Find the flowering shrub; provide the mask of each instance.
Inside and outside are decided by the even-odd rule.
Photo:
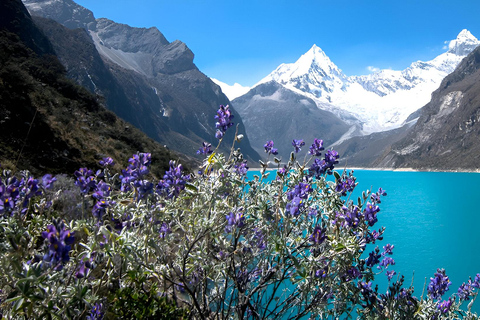
[[[171,160],[168,170],[160,181],[147,180],[151,160],[150,153],[133,154],[120,176],[111,172],[112,158],[103,159],[97,172],[84,167],[74,173],[75,183],[81,198],[77,206],[67,206],[61,189],[55,192],[44,192],[55,185],[55,178],[48,175],[37,181],[25,173],[18,178],[6,171],[0,182],[0,287],[1,311],[6,318],[79,318],[88,319],[119,318],[270,319],[331,318],[398,319],[444,319],[477,317],[468,310],[460,309],[462,302],[476,299],[480,282],[480,274],[466,282],[450,297],[444,297],[451,283],[445,271],[440,268],[430,280],[426,296],[414,297],[413,288],[403,288],[404,278],[394,271],[394,244],[382,244],[385,229],[376,227],[382,197],[387,195],[385,190],[365,191],[359,199],[351,200],[351,195],[357,184],[353,173],[333,171],[340,155],[333,150],[324,151],[322,140],[315,139],[310,147],[305,162],[299,162],[295,156],[306,143],[300,139],[292,141],[293,151],[286,164],[274,157],[277,171],[268,171],[268,160],[253,179],[247,179],[248,166],[240,151],[233,147],[229,156],[221,154],[206,141],[197,152],[207,157],[197,174],[187,174],[181,165]],[[221,144],[225,132],[234,125],[228,106],[221,106],[216,116],[217,138]],[[386,293],[379,292],[373,281],[382,272],[381,281],[389,281]],[[268,158],[278,153],[272,140],[264,145]],[[62,179],[66,191],[72,188]]]

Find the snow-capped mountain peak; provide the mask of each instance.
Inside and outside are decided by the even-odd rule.
[[[480,43],[480,41],[467,30],[463,29],[458,35],[456,39],[449,42],[448,48],[448,52],[461,56],[465,56],[476,48]]]
[[[311,48],[294,63],[286,64],[282,64],[275,70],[257,84],[265,83],[273,80],[292,90],[304,92],[310,94],[315,97],[323,99],[327,101],[331,100],[329,93],[343,89],[345,82],[349,80],[343,73],[330,59],[321,48],[314,44]]]

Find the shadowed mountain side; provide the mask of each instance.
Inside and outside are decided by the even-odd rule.
[[[3,168],[20,169],[28,169],[37,175],[47,173],[64,173],[71,174],[80,167],[97,168],[99,160],[106,156],[111,156],[117,163],[117,169],[126,166],[129,157],[135,152],[152,152],[152,173],[159,178],[168,167],[168,160],[178,158],[136,129],[130,126],[98,103],[95,96],[65,77],[65,70],[56,57],[50,54],[37,55],[33,49],[39,48],[33,43],[45,43],[50,46],[49,42],[36,27],[20,1],[0,2],[0,13],[10,10],[9,15],[3,17],[0,32],[0,160]],[[15,21],[23,25],[31,25],[31,33],[21,31],[21,38],[16,33],[19,29],[11,26],[8,21]],[[32,39],[24,42],[22,39]]]
[[[30,11],[37,15],[51,18],[68,26],[80,27],[84,30],[71,30],[44,19],[38,20],[45,32],[51,40],[67,70],[69,76],[81,85],[105,98],[105,106],[146,133],[150,137],[173,150],[196,157],[196,152],[204,140],[215,145],[215,115],[219,105],[229,103],[228,99],[215,84],[198,69],[193,62],[194,55],[188,47],[180,41],[168,42],[157,28],[135,28],[103,18],[94,20],[92,15],[78,15],[79,10],[88,10],[69,0],[44,1],[38,0],[30,0],[25,2]],[[239,133],[243,133],[246,137],[239,145],[246,158],[252,163],[256,163],[260,157],[251,147],[241,118],[232,107],[235,123],[239,125]],[[236,130],[230,129],[225,138],[226,144],[222,145],[221,151],[228,152]]]
[[[377,159],[374,164],[380,166],[401,168],[410,167],[419,169],[458,170],[456,169],[471,170],[480,169],[480,139],[480,48],[477,48],[462,61],[453,73],[447,76],[442,82],[439,88],[432,95],[432,99],[423,109],[420,117],[414,127],[405,138],[392,145],[391,151],[387,152]]]
[[[302,151],[307,150],[315,138],[324,140],[324,145],[327,146],[337,140],[350,128],[332,113],[319,109],[314,101],[285,88],[276,82],[272,81],[260,85],[251,90],[246,94],[236,99],[232,102],[240,114],[246,125],[248,135],[253,143],[253,148],[260,153],[264,152],[263,146],[267,140],[273,140],[280,156],[286,161],[293,150],[292,139],[303,139],[306,144]]]

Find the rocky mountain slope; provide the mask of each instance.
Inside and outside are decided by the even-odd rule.
[[[23,170],[28,169],[35,174],[56,173],[64,173],[71,174],[81,167],[87,166],[93,169],[103,157],[110,156],[116,160],[118,169],[125,166],[129,156],[137,152],[151,152],[153,161],[153,173],[159,177],[168,166],[168,161],[177,157],[139,131],[120,119],[97,102],[96,97],[67,78],[65,70],[54,54],[53,46],[35,24],[20,0],[0,1],[0,162],[3,168]]]
[[[421,115],[413,128],[403,139],[393,144],[389,150],[376,160],[374,164],[378,166],[401,168],[410,167],[417,169],[434,169],[445,170],[480,169],[480,161],[478,157],[480,150],[480,48],[477,48],[464,59],[455,70],[442,81],[440,87],[432,95],[432,99],[421,111]]]
[[[67,69],[69,76],[91,91],[103,96],[107,107],[123,118],[139,128],[151,137],[172,149],[193,156],[203,141],[215,142],[215,123],[214,116],[220,104],[228,104],[229,100],[211,80],[198,70],[193,61],[194,55],[188,47],[180,41],[168,42],[161,32],[154,28],[135,28],[106,19],[95,19],[91,12],[70,0],[25,0],[24,3],[32,15],[53,19],[67,28],[62,28],[44,20],[39,23],[54,45]],[[258,161],[259,155],[251,148],[248,136],[239,145],[249,161]],[[241,118],[233,107],[233,112],[241,134],[246,132]],[[232,129],[226,136],[226,141],[232,141],[234,133]],[[76,59],[78,48],[81,48],[81,59]],[[84,30],[70,30],[77,27]],[[228,151],[225,144],[223,151]]]
[[[232,102],[246,123],[248,123],[247,132],[254,142],[253,146],[258,153],[264,152],[263,146],[267,140],[273,140],[280,156],[286,161],[293,150],[292,139],[303,139],[306,144],[304,150],[308,150],[308,146],[313,142],[314,138],[323,139],[326,146],[339,139],[343,133],[348,131],[351,127],[330,112],[319,109],[313,100],[288,89],[273,80],[257,86],[246,94],[236,99]]]

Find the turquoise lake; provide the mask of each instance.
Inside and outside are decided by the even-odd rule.
[[[358,184],[355,191],[355,199],[364,190],[371,189],[375,191],[381,186],[389,194],[382,199],[381,210],[378,214],[378,221],[374,228],[386,227],[383,241],[377,242],[380,248],[389,243],[395,245],[393,257],[397,263],[392,269],[405,276],[404,286],[408,287],[412,281],[415,289],[415,296],[420,297],[427,278],[427,285],[438,268],[444,268],[452,283],[444,298],[456,293],[459,286],[480,271],[480,173],[425,172],[407,172],[355,170]],[[379,274],[376,281],[379,285],[379,292],[385,292],[388,283],[385,274]],[[480,300],[476,300],[472,310],[480,314]],[[250,172],[249,177],[256,173]]]

